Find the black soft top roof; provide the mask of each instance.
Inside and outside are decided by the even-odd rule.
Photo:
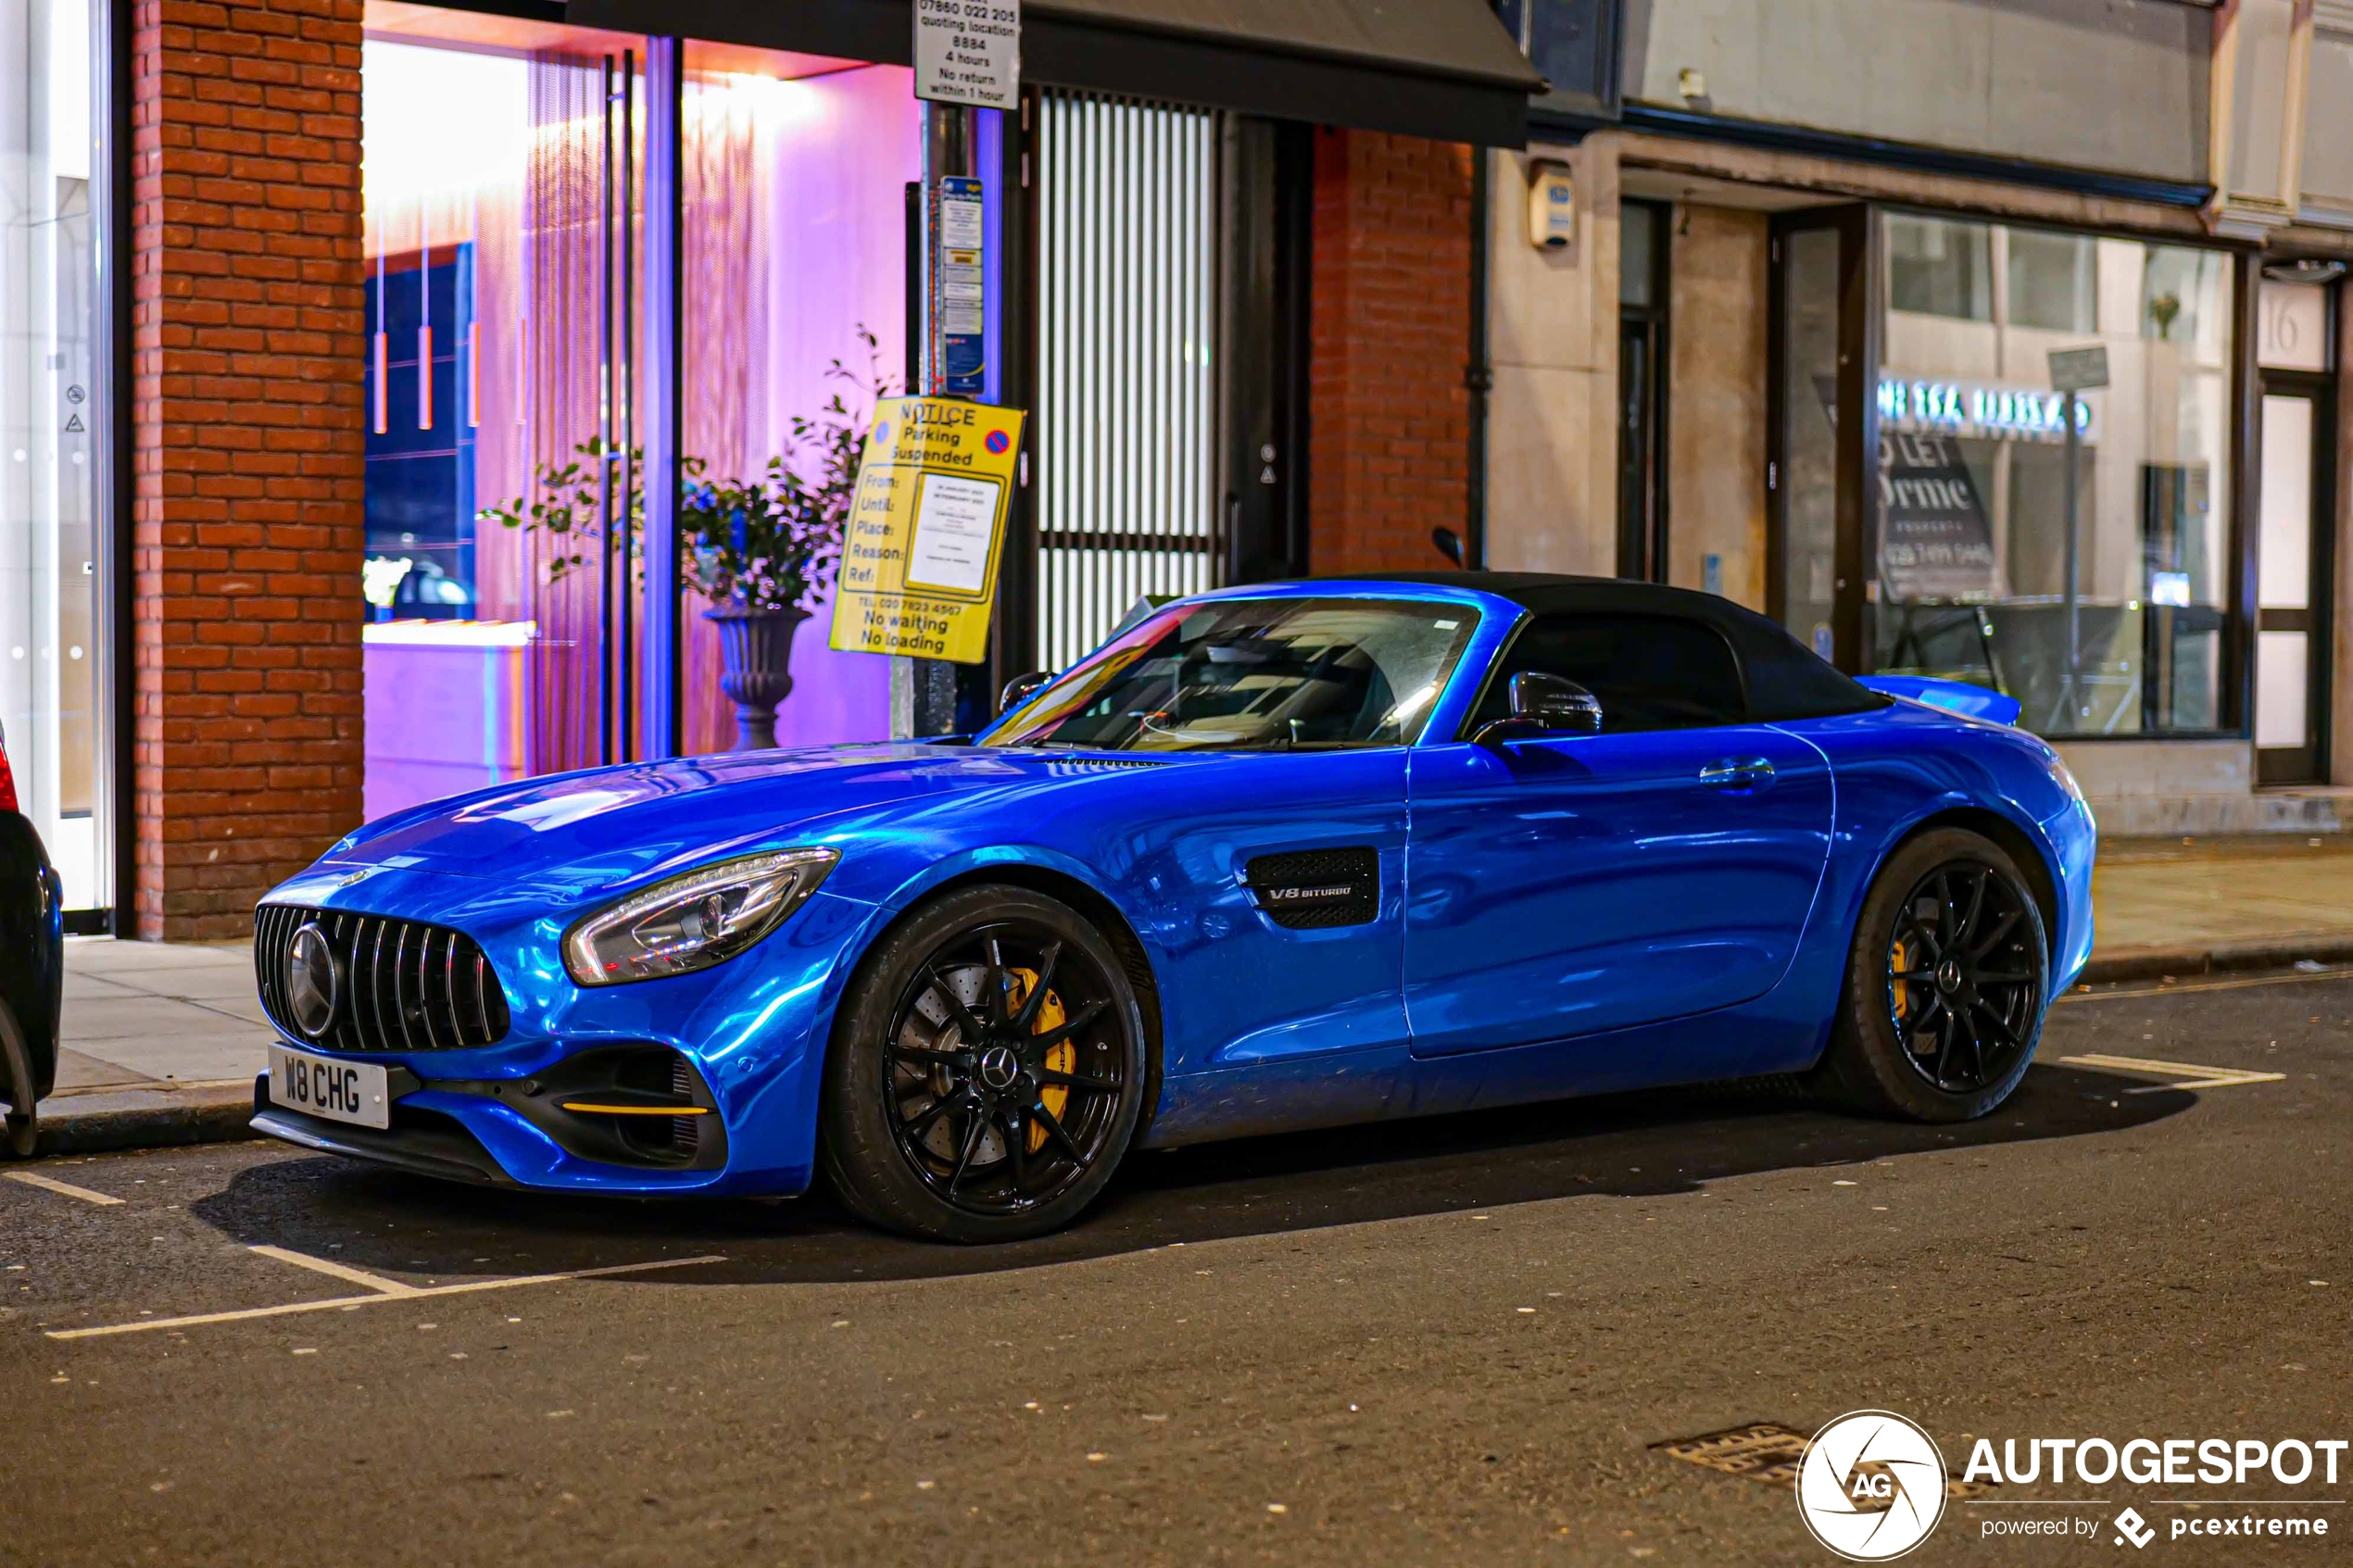
[[[1318,581],[1381,582],[1449,587],[1489,594],[1519,604],[1533,614],[1604,613],[1667,616],[1706,623],[1728,641],[1743,669],[1752,721],[1791,720],[1872,710],[1888,705],[1889,699],[1864,687],[1811,651],[1773,621],[1714,594],[1629,580],[1529,572],[1427,571],[1370,573]]]

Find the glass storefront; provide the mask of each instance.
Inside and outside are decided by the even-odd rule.
[[[1962,679],[1998,687],[2021,700],[2026,726],[2056,737],[2211,733],[2223,723],[2223,655],[2232,557],[2230,428],[2233,335],[2233,259],[2226,251],[1887,211],[1878,216],[1882,313],[1877,381],[1876,576],[1865,585],[1877,669]],[[2070,401],[2053,386],[2053,351],[2105,347],[2108,383]]]
[[[371,3],[363,78],[370,430],[366,450],[368,816],[466,788],[631,756],[648,671],[641,537],[649,345],[646,240],[650,215],[677,211],[684,454],[708,481],[756,483],[779,461],[805,474],[824,459],[813,427],[863,424],[874,395],[896,392],[905,368],[907,195],[920,157],[920,112],[906,69],[733,45],[686,44],[678,189],[666,189],[648,168],[648,40],[517,19]],[[889,733],[889,660],[827,648],[828,607],[798,629],[779,743],[885,738]],[[683,596],[682,725],[688,753],[724,749],[736,734],[708,603],[689,586]]]
[[[103,764],[96,718],[99,566],[94,499],[105,449],[95,354],[98,300],[92,231],[96,108],[103,101],[89,0],[0,0],[0,712],[21,802],[61,872],[69,909],[98,908],[108,898],[101,841]]]

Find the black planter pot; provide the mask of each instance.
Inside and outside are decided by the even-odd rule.
[[[789,663],[795,630],[809,615],[796,608],[755,608],[740,605],[728,605],[702,612],[719,630],[723,658],[722,690],[736,704],[738,731],[735,750],[775,747],[775,710],[794,688]]]

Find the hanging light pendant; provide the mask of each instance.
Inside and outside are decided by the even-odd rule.
[[[466,424],[469,429],[478,429],[481,423],[481,332],[479,311],[480,240],[479,235],[479,187],[470,191],[469,231],[467,245],[468,297],[466,303],[465,357],[467,369],[466,397]]]
[[[388,432],[388,334],[386,331],[384,268],[384,233],[380,226],[378,236],[377,294],[372,347],[373,370],[372,433],[381,435]]]
[[[419,195],[419,265],[421,318],[418,332],[418,429],[427,432],[434,427],[433,387],[434,377],[433,343],[430,311],[431,271],[430,244],[425,196]]]

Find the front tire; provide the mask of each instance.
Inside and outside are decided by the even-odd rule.
[[[1069,905],[1023,888],[988,884],[948,894],[900,923],[862,960],[838,1015],[827,1058],[821,1116],[821,1158],[827,1179],[847,1206],[870,1223],[913,1236],[962,1243],[1005,1242],[1050,1232],[1073,1221],[1108,1184],[1137,1127],[1147,1081],[1145,1035],[1136,993],[1109,940]]]
[[[1834,1103],[1871,1114],[1931,1123],[1957,1123],[1984,1116],[2008,1098],[2030,1066],[2048,1004],[2049,945],[2039,905],[2015,861],[1998,846],[1975,832],[1936,829],[1903,844],[1881,869],[1869,892],[1850,946],[1841,1010],[1828,1051],[1811,1077],[1814,1089]]]

